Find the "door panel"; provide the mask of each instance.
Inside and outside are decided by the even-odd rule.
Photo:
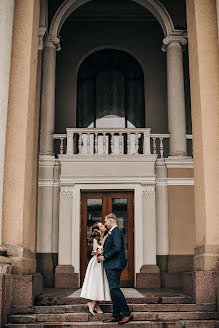
[[[118,227],[122,230],[124,235],[125,251],[127,262],[127,266],[123,271],[121,277],[121,287],[133,287],[134,277],[134,235],[133,231],[134,227],[134,217],[133,192],[103,192],[97,193],[83,192],[81,196],[82,203],[81,212],[81,250],[80,254],[81,264],[81,285],[83,284],[86,268],[91,256],[92,249],[88,246],[88,242],[91,232],[92,226],[95,222],[100,221],[104,222],[104,217],[108,214],[112,212],[116,214]]]

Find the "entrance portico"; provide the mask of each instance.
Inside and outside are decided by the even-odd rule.
[[[3,151],[0,160],[5,159],[4,167],[0,164],[1,175],[4,179],[2,210],[2,241],[3,247],[1,285],[13,305],[32,305],[36,290],[40,293],[41,287],[36,287],[36,282],[41,283],[43,278],[44,287],[80,287],[80,240],[81,226],[81,193],[86,192],[132,192],[134,197],[134,287],[159,287],[180,288],[192,295],[198,304],[216,304],[218,260],[218,250],[217,149],[219,76],[217,13],[215,0],[187,0],[187,21],[178,1],[172,10],[169,0],[119,0],[109,7],[106,0],[81,1],[65,0],[59,6],[59,1],[15,0],[14,17],[10,11],[10,19],[13,23],[12,52],[10,74],[8,61],[3,74],[10,81],[7,120],[2,121],[2,133],[7,132],[6,141],[1,139]],[[99,61],[95,61],[97,75],[85,75],[86,87],[79,90],[78,76],[83,83],[85,70],[80,74],[80,68],[97,54],[110,54],[107,69]],[[113,126],[94,126],[101,115],[88,124],[78,124],[78,104],[83,107],[83,115],[104,112]],[[121,71],[117,53],[123,53],[129,63],[130,57],[140,65],[142,74],[136,76],[135,65],[131,64]],[[90,103],[96,99],[101,99],[100,111],[90,111]],[[191,128],[189,77],[191,84],[191,91],[193,136]],[[186,22],[188,26],[188,36],[190,75],[187,69],[188,64]],[[4,118],[6,113],[7,87],[4,94]],[[37,35],[39,31],[40,42],[37,56]],[[128,90],[131,100],[127,100],[124,90]],[[125,125],[114,125],[116,118]],[[90,99],[91,89],[96,95]],[[77,102],[80,96],[86,102]],[[194,169],[192,144],[194,144]],[[89,77],[100,83],[90,82]],[[38,131],[40,135],[38,155]],[[123,85],[121,93],[117,86]],[[127,67],[132,69],[130,76]]]

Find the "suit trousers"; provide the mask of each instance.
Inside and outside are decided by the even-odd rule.
[[[120,279],[122,271],[121,269],[105,269],[109,285],[111,297],[113,304],[113,317],[117,318],[120,317],[121,313],[123,313],[124,317],[129,316],[131,313],[129,309],[125,298],[119,286],[120,282]]]

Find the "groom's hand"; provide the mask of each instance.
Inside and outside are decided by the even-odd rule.
[[[97,257],[98,261],[104,261],[104,259],[105,261],[104,256],[100,255]]]

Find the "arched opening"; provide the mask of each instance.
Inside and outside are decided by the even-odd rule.
[[[79,69],[77,83],[77,127],[84,128],[91,127],[98,128],[102,127],[111,128],[115,127],[120,128],[141,127],[145,127],[145,111],[144,88],[144,75],[140,64],[130,55],[123,51],[111,49],[104,49],[96,52],[87,57],[81,65]]]

